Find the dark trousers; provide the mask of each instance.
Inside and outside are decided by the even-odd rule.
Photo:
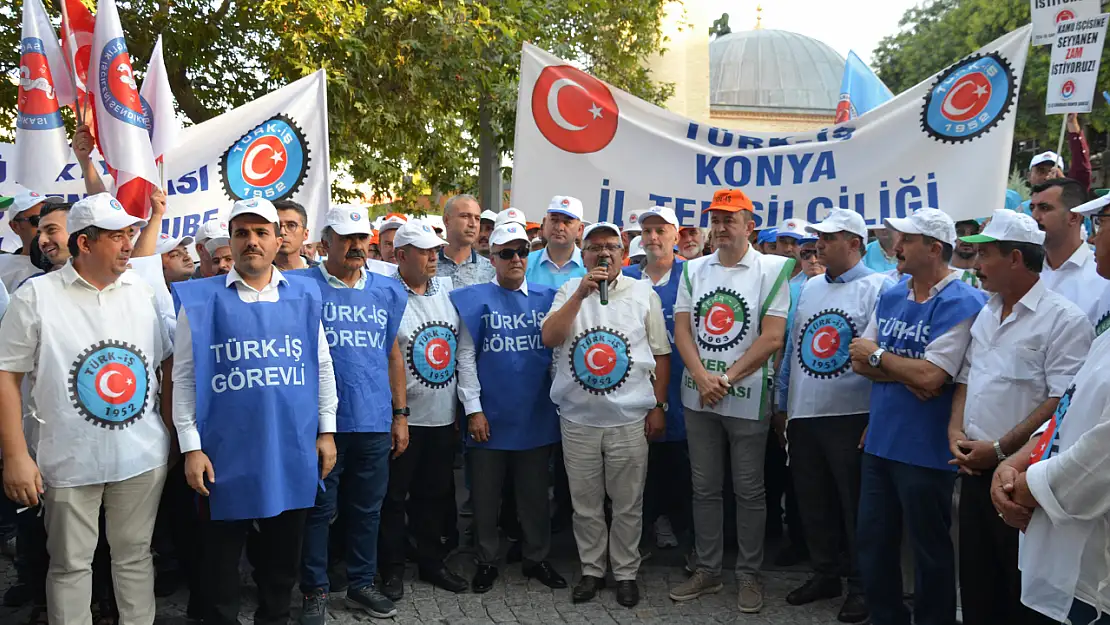
[[[780,444],[777,436],[772,428],[769,433],[764,461],[764,478],[766,494],[767,515],[766,534],[768,538],[781,538],[785,518],[786,529],[791,543],[795,548],[806,549],[806,541],[793,483],[787,463],[787,454]]]
[[[977,476],[962,475],[959,508],[959,555],[961,599],[964,625],[1035,625],[1056,623],[1051,619],[1021,604],[1021,574],[1018,568],[1018,530],[1007,525],[997,513],[991,501],[989,492],[993,473],[989,471]]]
[[[391,440],[391,433],[336,433],[335,438],[337,457],[335,466],[324,482],[324,489],[317,489],[316,504],[309,512],[305,523],[300,582],[302,591],[306,593],[316,589],[329,590],[328,566],[329,560],[329,534],[330,524],[338,508],[338,496],[341,489],[344,495],[341,515],[346,517],[346,567],[349,586],[356,589],[372,585],[377,570],[378,538],[382,503],[387,489]]]
[[[15,563],[18,582],[27,585],[31,591],[33,605],[45,606],[46,602],[45,582],[50,559],[46,547],[46,533],[41,506],[20,513],[16,517],[16,550]]]
[[[839,578],[843,575],[848,578],[849,592],[863,592],[862,583],[859,577],[856,546],[856,518],[859,506],[861,453],[858,447],[861,436],[868,423],[868,414],[792,419],[788,423],[790,464],[801,517],[814,571],[819,576]],[[843,561],[842,554],[848,554],[847,562]]]
[[[382,510],[379,537],[379,568],[384,575],[404,569],[406,538],[406,497],[408,500],[408,529],[416,543],[418,564],[423,569],[435,569],[442,565],[443,556],[440,538],[443,534],[445,511],[452,491],[454,455],[458,440],[454,424],[435,427],[409,426],[410,441],[407,450],[398,457],[390,461],[388,487]]]
[[[188,485],[184,473],[184,457],[180,456],[177,462],[167,472],[155,527],[155,536],[168,543],[170,550],[168,554],[177,564],[188,586],[189,594],[187,615],[200,618],[205,612],[203,597],[203,579],[201,553],[202,547],[197,495]]]
[[[498,519],[502,511],[502,495],[506,476],[512,475],[516,506],[514,511],[520,523],[523,541],[522,553],[525,563],[537,563],[547,559],[550,546],[550,514],[548,498],[549,473],[552,445],[547,445],[535,449],[514,451],[486,449],[474,447],[467,449],[471,470],[475,539],[479,564],[494,564],[500,547],[500,535],[498,529]]]
[[[692,501],[692,484],[691,480],[689,452],[686,440],[677,441],[653,442],[649,444],[649,456],[643,506],[643,524],[646,532],[650,532],[650,526],[659,516],[667,516],[675,532],[681,532],[692,527],[691,505]]]
[[[860,499],[857,523],[857,540],[860,570],[873,625],[910,625],[910,615],[903,601],[900,562],[900,548],[904,521],[908,531],[915,562],[914,625],[951,625],[955,623],[956,593],[954,552],[950,536],[952,499],[956,472],[910,465],[864,453],[862,458]]]
[[[555,444],[552,463],[553,505],[557,515],[564,515],[568,519],[572,516],[573,509],[569,486],[569,479],[567,475],[561,442]]]
[[[205,544],[203,556],[203,572],[206,585],[205,595],[210,604],[205,623],[209,625],[237,625],[240,606],[240,563],[249,530],[256,520],[258,525],[255,579],[258,586],[258,608],[253,619],[256,625],[286,625],[290,614],[290,597],[299,567],[304,526],[308,509],[287,510],[274,517],[254,520],[206,521],[202,525]]]

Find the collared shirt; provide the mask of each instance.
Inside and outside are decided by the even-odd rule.
[[[192,337],[186,312],[183,307],[177,314],[177,332],[174,349],[173,390],[173,420],[178,433],[180,448],[183,453],[201,449],[201,442],[196,423],[196,386]],[[332,361],[327,339],[321,321],[318,336],[319,433],[334,433],[336,429],[336,413],[338,401]],[[255,289],[245,282],[234,267],[227,275],[225,281],[227,287],[234,285],[241,301],[245,303],[274,302],[279,300],[279,284],[287,280],[275,266],[269,283],[260,290]]]
[[[657,356],[670,354],[672,350],[663,315],[661,300],[652,292],[656,296],[650,299],[649,312],[646,318],[646,333],[648,345],[653,355]],[[608,292],[610,303],[615,299],[633,296],[629,292],[638,281],[621,274],[614,282],[610,283]],[[556,292],[551,308],[551,313],[559,310],[573,294],[573,290],[563,287]]]
[[[587,272],[584,266],[581,250],[575,247],[569,260],[561,266],[555,263],[548,254],[547,247],[540,250],[534,251],[529,254],[525,280],[558,289],[570,279],[584,276]]]
[[[865,254],[862,261],[875,272],[882,273],[895,270],[897,265],[897,259],[893,254],[888,256],[879,241],[875,240],[867,245]]]
[[[28,277],[45,273],[33,264],[29,256],[25,256],[18,254],[0,254],[0,279],[9,293],[14,293]]]
[[[424,293],[418,293],[412,289],[400,274],[399,269],[395,269],[391,277],[400,282],[402,286],[410,296],[425,297],[430,297],[436,295],[439,289],[438,281],[434,277],[428,280]]]
[[[327,270],[324,264],[320,263],[318,267],[321,273],[329,285],[335,288],[352,288],[359,290],[364,289],[366,284],[366,275],[367,273],[365,269],[360,268],[360,276],[353,287],[351,287],[343,281],[331,275]]]
[[[971,317],[952,327],[945,333],[929,342],[925,349],[925,360],[939,367],[954,378],[958,375],[963,364],[965,353],[971,339],[971,327],[976,317]],[[952,272],[931,288],[925,302],[929,301],[952,282],[960,279],[960,273]],[[874,341],[878,339],[877,306],[862,337]],[[907,300],[914,300],[915,296],[912,283],[913,278],[909,277]]]
[[[475,248],[471,248],[470,256],[461,263],[457,263],[445,254],[445,247],[441,247],[438,252],[437,276],[452,278],[454,289],[490,281],[495,276],[495,270],[488,259],[478,254]]]
[[[1019,424],[1049,397],[1061,397],[1085,359],[1094,338],[1094,332],[1086,316],[1073,304],[1057,293],[1048,290],[1039,279],[1014,306],[1006,319],[1001,318],[1003,303],[1000,294],[993,294],[976,318],[971,329],[972,339],[956,382],[967,385],[963,431],[973,440],[997,441]]]
[[[983,290],[981,281],[980,281],[976,272],[973,268],[961,268],[953,265],[949,265],[950,269],[958,274],[960,280],[977,289]]]
[[[1106,287],[1107,280],[1098,275],[1093,253],[1088,245],[1081,243],[1071,256],[1055,270],[1049,267],[1046,257],[1040,276],[1048,289],[1059,293],[1075,304],[1089,317],[1094,317],[1099,298]]]
[[[481,388],[478,376],[476,360],[477,356],[474,341],[465,323],[460,323],[460,330],[457,354],[458,391],[458,397],[464,408],[464,414],[468,415],[483,411],[480,400]],[[528,295],[527,283],[525,279],[515,291]],[[495,275],[490,282],[504,288]]]

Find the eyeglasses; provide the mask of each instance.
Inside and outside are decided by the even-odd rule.
[[[801,250],[799,253],[800,258],[803,260],[811,260],[816,257],[818,251],[814,250]]]
[[[295,232],[302,227],[299,222],[284,222],[280,223],[280,228],[282,231]]]
[[[36,215],[35,216],[23,217],[17,217],[10,220],[13,222],[20,222],[20,221],[29,223],[33,227],[38,227],[40,220],[40,216]]]
[[[591,245],[586,247],[585,251],[593,253],[600,253],[604,251],[612,253],[620,253],[624,248],[618,244],[607,244],[605,245]]]
[[[1101,224],[1103,220],[1110,218],[1110,213],[1099,213],[1090,216],[1092,227],[1092,234],[1098,234],[1102,228]]]
[[[499,251],[496,255],[502,260],[508,261],[511,260],[516,256],[524,260],[529,255],[530,251],[528,248],[507,248]]]

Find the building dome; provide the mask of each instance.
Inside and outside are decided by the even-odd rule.
[[[845,59],[823,42],[795,33],[778,30],[758,29],[733,33],[713,39],[709,46],[710,68],[710,108],[718,110],[754,111],[771,110],[804,114],[834,114],[838,100]]]

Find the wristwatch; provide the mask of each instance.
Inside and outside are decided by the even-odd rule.
[[[1007,457],[1001,448],[1000,441],[996,440],[993,443],[993,448],[996,454],[996,456],[999,462],[1004,461]]]
[[[655,407],[655,408],[664,410],[665,411],[669,410],[669,403],[667,402],[656,402]]]
[[[404,408],[395,408],[391,411],[394,417],[399,416],[403,416],[407,418],[410,414],[410,410],[407,406]]]
[[[732,387],[732,382],[729,377],[727,373],[724,373],[719,376],[722,381],[728,386]]]
[[[881,357],[886,352],[885,348],[880,347],[875,351],[868,357],[868,361],[871,367],[875,368],[879,368],[881,363]]]

